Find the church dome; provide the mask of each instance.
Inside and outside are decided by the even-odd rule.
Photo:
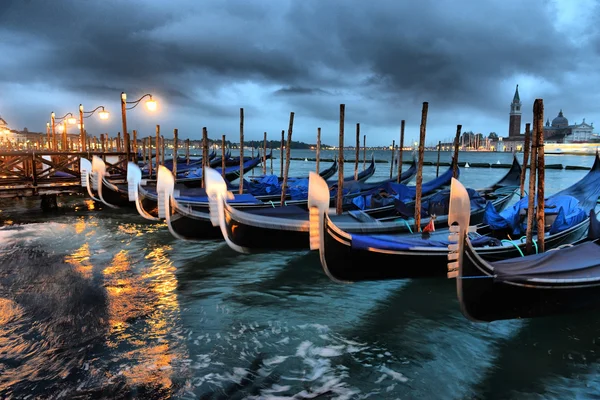
[[[569,123],[568,124],[568,119],[563,116],[563,114],[562,109],[561,109],[557,117],[552,120],[552,127],[557,128],[564,128],[568,127]]]

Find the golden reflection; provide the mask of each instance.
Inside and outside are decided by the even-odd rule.
[[[79,218],[74,227],[75,227],[75,233],[78,234],[79,234],[85,230],[86,226],[85,220],[83,218]]]
[[[23,310],[18,304],[11,300],[3,298],[0,298],[0,327],[18,318],[23,314]]]
[[[95,203],[92,199],[87,198],[85,199],[84,200],[84,204],[87,208],[87,210],[96,210]]]
[[[139,230],[135,224],[126,224],[122,225],[118,226],[119,231],[120,231],[127,234],[139,236],[143,234],[143,233],[140,229]]]
[[[73,265],[74,269],[82,275],[83,277],[88,279],[92,277],[92,271],[93,265],[89,262],[90,255],[89,244],[85,243],[78,249],[70,255],[65,257],[65,262]]]
[[[159,246],[146,255],[143,265],[132,264],[127,252],[123,250],[114,255],[112,262],[104,271],[109,308],[110,332],[107,345],[111,347],[124,347],[132,349],[121,356],[132,367],[119,371],[131,385],[145,385],[169,390],[173,385],[171,377],[175,372],[173,362],[186,358],[185,347],[172,340],[171,335],[176,332],[179,315],[179,306],[176,293],[177,283],[174,266],[167,253],[172,248],[168,246]],[[132,228],[124,225],[124,229]]]

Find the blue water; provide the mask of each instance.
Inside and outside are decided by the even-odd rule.
[[[322,271],[317,253],[305,251],[245,255],[236,253],[219,240],[195,243],[176,240],[164,225],[146,221],[132,210],[106,209],[83,196],[59,197],[59,212],[42,213],[38,199],[2,200],[0,204],[0,355],[0,398],[266,399],[534,399],[599,398],[600,319],[593,313],[525,320],[501,321],[485,324],[468,322],[459,311],[453,280],[411,280],[343,285],[331,282]],[[502,168],[462,168],[460,180],[474,188],[490,185],[507,172]],[[587,171],[546,170],[546,190],[548,194],[566,187],[583,176]],[[460,153],[460,161],[511,163],[511,153]],[[592,166],[593,156],[546,156],[546,164]],[[291,161],[291,175],[305,175],[315,167],[315,162]],[[380,163],[372,180],[389,177],[390,163]],[[424,181],[436,176],[435,167],[424,167]],[[292,151],[292,157],[314,157],[314,151]],[[375,158],[388,159],[389,152],[375,152]],[[434,161],[438,154],[427,152],[425,160]],[[345,174],[353,173],[353,163],[346,163]],[[442,154],[442,161],[449,161],[449,154]]]

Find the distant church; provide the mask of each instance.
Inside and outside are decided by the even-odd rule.
[[[544,141],[550,143],[570,143],[587,142],[593,139],[593,124],[587,124],[584,118],[581,124],[577,124],[569,125],[568,119],[564,117],[562,108],[550,124],[549,117],[543,127],[544,133]],[[521,109],[522,103],[521,103],[517,84],[512,103],[510,104],[509,125],[508,137],[500,138],[497,147],[499,151],[521,151],[523,146],[524,138],[524,132],[521,131],[521,119],[522,113]],[[530,130],[533,131],[533,125]]]

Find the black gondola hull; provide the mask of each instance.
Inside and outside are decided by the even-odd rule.
[[[372,249],[357,249],[352,247],[351,236],[339,232],[326,221],[323,228],[324,245],[322,252],[322,262],[327,274],[335,280],[356,282],[361,281],[384,280],[417,278],[446,277],[448,248],[416,248],[399,251],[391,251]],[[550,249],[575,242],[586,236],[589,224],[589,219],[575,226],[555,235],[545,238],[545,249]],[[478,255],[487,261],[494,261],[520,257],[525,253],[525,244],[523,243],[516,247],[499,246],[495,247],[485,247],[477,249]]]
[[[194,240],[196,241],[212,239],[222,239],[222,234],[219,227],[213,226],[207,213],[205,216],[192,216],[178,212],[177,208],[173,207],[171,212],[170,225],[177,237],[187,240]]]
[[[275,249],[280,250],[309,249],[309,232],[308,219],[302,223],[306,226],[301,230],[290,230],[278,229],[274,227],[260,227],[253,224],[247,224],[233,217],[228,207],[224,207],[224,215],[226,228],[226,232],[230,241],[237,245],[256,252]]]
[[[575,284],[529,284],[525,285],[495,280],[487,269],[481,267],[472,249],[465,244],[463,263],[461,268],[462,274],[458,277],[457,286],[461,310],[465,316],[474,321],[488,322],[507,319],[540,317],[586,310],[600,307],[600,281]]]
[[[129,201],[128,194],[127,192],[123,192],[117,189],[119,188],[114,189],[103,180],[102,181],[102,196],[103,200],[110,204],[114,206],[121,207],[135,207],[134,203]]]

